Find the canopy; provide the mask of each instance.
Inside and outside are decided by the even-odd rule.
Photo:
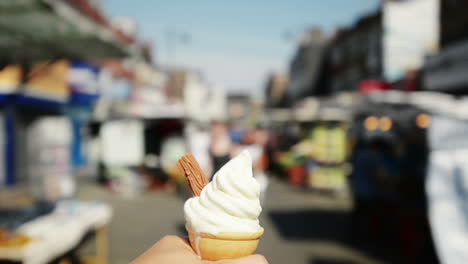
[[[98,23],[67,2],[58,0],[1,0],[0,5],[0,57],[11,63],[29,60],[37,61],[42,60],[60,58],[85,59],[98,58],[119,58],[127,56],[132,53],[133,44],[123,42],[118,38],[118,34],[110,28]]]

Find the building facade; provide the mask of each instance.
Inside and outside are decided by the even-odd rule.
[[[379,10],[378,12],[362,18],[357,21],[352,27],[338,30],[330,41],[327,54],[326,73],[330,79],[328,88],[330,93],[345,91],[352,91],[357,90],[360,82],[364,80],[380,80],[382,77],[382,49],[382,36],[383,32],[382,21],[382,15]]]
[[[466,30],[468,26],[468,16],[465,14],[468,7],[468,1],[460,0],[440,0],[440,11],[439,15],[440,31],[440,50],[438,54],[433,56],[428,57],[424,67],[423,83],[426,90],[455,94],[468,94],[468,78],[466,74],[468,67],[466,63],[468,59],[468,31]]]
[[[286,92],[286,104],[291,105],[305,97],[323,93],[324,84],[323,73],[323,68],[327,43],[327,39],[320,29],[315,28],[305,33],[291,62],[289,74],[290,75],[289,82]]]

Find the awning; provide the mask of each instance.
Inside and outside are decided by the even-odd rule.
[[[27,60],[42,60],[60,58],[85,59],[98,58],[119,58],[127,56],[132,52],[132,46],[120,42],[114,32],[96,23],[74,8],[65,1],[49,0],[2,0],[0,6],[0,56],[11,62],[15,62]]]

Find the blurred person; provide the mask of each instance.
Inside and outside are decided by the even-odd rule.
[[[368,238],[371,234],[369,227],[373,226],[372,219],[375,211],[378,206],[379,193],[380,185],[388,178],[384,170],[386,166],[385,163],[384,151],[385,143],[378,139],[374,139],[367,144],[362,144],[356,148],[352,158],[353,170],[351,177],[351,187],[354,198],[354,207],[351,220],[353,236],[361,238]]]
[[[268,168],[269,164],[269,159],[267,149],[267,145],[269,142],[269,135],[268,131],[263,127],[259,126],[255,132],[255,140],[254,138],[255,145],[259,146],[260,150],[259,156],[254,165],[254,175],[260,185],[261,194],[260,195],[260,200],[263,201],[265,200],[265,195],[269,184],[269,180],[266,172]]]
[[[193,153],[194,157],[196,157],[197,161],[204,172],[209,177],[215,172],[213,168],[213,163],[210,152],[211,141],[210,132],[208,129],[207,125],[199,124],[192,122],[187,125],[185,130],[185,134],[187,139],[189,151]]]
[[[230,155],[232,159],[233,158],[242,152],[243,149],[247,148],[253,144],[254,144],[255,138],[255,131],[253,130],[247,130],[242,133],[242,137],[238,140],[237,141],[233,141],[233,144]],[[257,155],[258,150],[254,147],[250,147],[249,151],[252,157],[252,160],[255,162]]]
[[[253,255],[239,259],[214,261],[204,261],[199,258],[187,242],[181,238],[176,236],[166,236],[159,241],[148,250],[132,262],[130,264],[202,264],[206,263],[241,264],[268,264],[267,260],[262,255]]]
[[[242,149],[247,149],[252,157],[253,165],[253,174],[255,178],[256,178],[260,185],[260,192],[261,190],[260,200],[264,202],[266,190],[269,184],[269,180],[266,173],[267,168],[269,163],[268,156],[266,150],[267,145],[269,136],[268,131],[261,127],[257,127],[257,128],[253,130],[246,133],[247,137],[244,141],[244,145],[232,152],[232,157],[236,156],[238,152]]]
[[[366,232],[364,226],[368,225],[369,212],[373,206],[373,202],[375,201],[376,191],[376,181],[374,172],[376,169],[375,167],[373,151],[367,149],[362,145],[356,147],[352,156],[353,171],[350,178],[350,182],[353,198],[354,205],[351,217],[351,232],[354,239]]]
[[[223,122],[219,121],[216,121],[211,124],[211,143],[209,148],[209,152],[211,157],[212,163],[213,173],[216,173],[223,165],[229,161],[231,157],[231,153],[233,145],[230,137],[228,131],[227,125]]]
[[[231,125],[229,131],[229,135],[233,144],[237,144],[237,145],[241,144],[244,137],[244,131],[240,126],[240,125],[234,123],[232,124]]]

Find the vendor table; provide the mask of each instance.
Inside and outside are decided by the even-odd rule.
[[[53,212],[49,214],[35,219],[22,225],[16,231],[31,238],[31,242],[22,247],[14,248],[0,248],[0,262],[31,264],[42,264],[51,262],[71,251],[78,246],[87,233],[95,233],[96,237],[96,256],[84,258],[82,262],[87,263],[106,264],[108,245],[106,227],[112,217],[112,210],[110,206],[102,202],[96,201],[90,201],[89,202],[68,200],[59,202]],[[64,261],[59,263],[68,263]]]

